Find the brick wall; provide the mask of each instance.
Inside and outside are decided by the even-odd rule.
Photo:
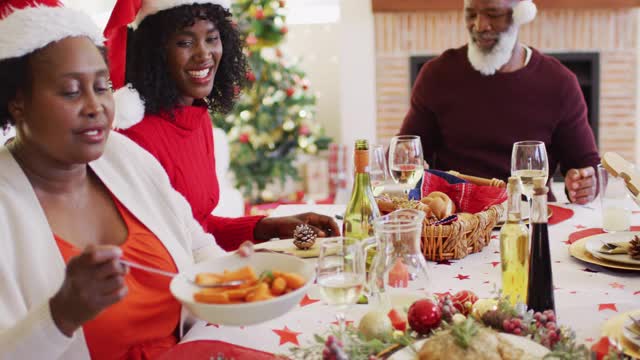
[[[638,14],[633,9],[615,10],[566,10],[541,11],[534,22],[523,27],[520,36],[521,41],[545,52],[596,51],[601,53],[600,144],[600,151],[616,151],[628,159],[635,159],[636,107],[638,47]],[[415,55],[438,54],[449,48],[457,47],[465,43],[467,38],[462,11],[409,13],[379,13],[375,15],[376,66],[377,86],[377,135],[379,143],[388,143],[389,138],[396,133],[408,109],[410,90],[409,57]]]

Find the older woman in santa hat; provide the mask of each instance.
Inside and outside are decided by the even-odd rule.
[[[231,110],[247,71],[241,43],[238,32],[232,23],[228,0],[118,0],[105,31],[108,41],[111,72],[114,87],[119,88],[124,84],[126,67],[126,79],[131,83],[116,92],[116,128],[153,154],[164,167],[173,185],[190,203],[194,216],[204,229],[215,236],[220,246],[227,250],[235,249],[244,240],[264,241],[275,237],[284,238],[291,237],[295,227],[306,222],[320,236],[334,235],[340,232],[332,218],[312,213],[276,218],[257,216],[228,218],[211,215],[219,200],[219,188],[215,167],[213,131],[209,111],[226,112]],[[134,30],[128,35],[128,26]]]
[[[9,145],[0,148],[0,291],[0,359],[153,359],[175,344],[185,319],[185,313],[169,291],[169,278],[125,267],[120,260],[124,259],[173,273],[186,269],[195,262],[226,254],[193,218],[187,202],[172,187],[164,170],[149,153],[121,134],[110,132],[114,114],[114,102],[109,84],[109,73],[100,48],[103,41],[101,32],[84,13],[59,7],[56,0],[14,0],[2,2],[0,9],[0,126],[15,125],[16,137]]]

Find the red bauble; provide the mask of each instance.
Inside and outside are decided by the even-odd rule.
[[[457,293],[451,297],[452,302],[454,307],[461,313],[466,316],[471,312],[471,308],[474,303],[478,300],[478,296],[471,291],[467,290],[462,290]]]
[[[295,89],[293,88],[288,88],[287,87],[286,92],[287,97],[292,97],[294,95],[295,91]]]
[[[283,26],[280,30],[281,33],[283,34],[287,34],[288,32],[288,28],[285,26]]]
[[[287,5],[286,4],[285,0],[280,0],[279,3],[280,7],[283,8]]]
[[[265,18],[264,11],[262,9],[258,9],[257,11],[256,9],[255,17],[257,20],[261,20]]]
[[[245,144],[249,142],[249,134],[245,133],[243,133],[239,135],[238,139],[240,143],[244,143]]]
[[[441,311],[438,305],[429,299],[422,299],[424,300],[419,300],[413,303],[409,309],[408,314],[408,323],[413,330],[422,335],[427,335],[431,330],[436,328],[440,325],[442,316]]]
[[[246,78],[249,82],[253,82],[256,81],[256,77],[254,73],[250,71],[246,73]]]

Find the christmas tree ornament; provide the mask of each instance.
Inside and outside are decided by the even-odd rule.
[[[436,303],[428,299],[422,299],[413,303],[409,309],[408,314],[408,322],[412,330],[416,331],[418,334],[425,335],[429,334],[434,329],[440,326],[442,315],[440,308]]]
[[[299,224],[295,229],[293,235],[293,242],[296,247],[302,250],[307,250],[313,246],[317,237],[316,233],[309,225],[305,224]]]
[[[458,311],[464,315],[469,315],[471,311],[473,304],[478,300],[478,296],[474,293],[468,290],[463,290],[453,295],[451,299],[453,303],[453,305]]]

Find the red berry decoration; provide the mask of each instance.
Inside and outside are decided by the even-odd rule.
[[[265,12],[261,9],[257,9],[259,10],[256,10],[255,17],[258,20],[263,20],[265,16],[264,13]]]
[[[292,97],[294,95],[295,91],[295,89],[293,88],[288,88],[287,87],[286,92],[287,97]]]
[[[451,299],[455,308],[461,313],[466,316],[471,312],[472,305],[478,300],[478,296],[471,291],[467,290],[463,290],[453,295]]]
[[[392,309],[387,315],[391,321],[393,328],[400,331],[405,331],[406,329],[407,322],[407,318],[400,312],[395,309]]]
[[[424,300],[419,300],[413,303],[409,309],[408,314],[408,321],[411,328],[418,333],[422,335],[427,335],[431,330],[437,328],[440,324],[442,315],[439,305],[428,299],[422,299]]]
[[[243,133],[239,135],[238,140],[241,143],[245,144],[249,142],[249,134],[245,133]]]
[[[249,82],[253,82],[256,81],[256,77],[254,73],[250,71],[246,73],[246,78]]]

